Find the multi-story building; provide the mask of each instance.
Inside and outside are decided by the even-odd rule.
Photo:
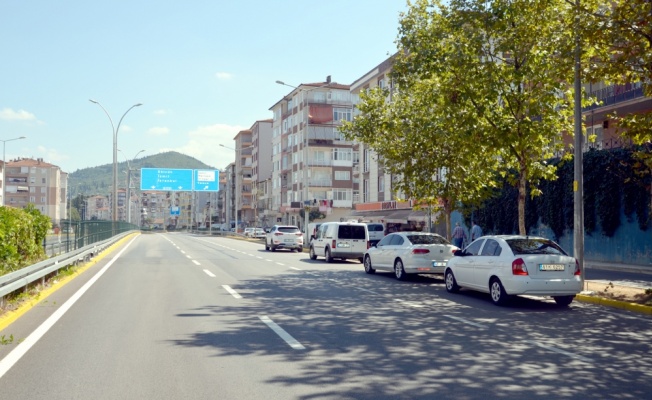
[[[584,152],[590,148],[603,149],[620,147],[625,145],[611,116],[615,114],[621,117],[625,115],[652,111],[652,98],[644,96],[642,82],[624,84],[612,84],[608,85],[604,83],[592,84],[586,84],[584,89],[589,96],[597,99],[598,103],[584,108],[582,112],[587,135],[595,135],[595,141],[583,143]],[[568,143],[573,139],[567,139]]]
[[[111,211],[109,198],[106,196],[99,195],[95,195],[86,198],[86,212],[85,218],[88,220],[111,220]]]
[[[353,142],[346,141],[339,129],[343,120],[351,121],[353,104],[349,85],[334,83],[329,76],[325,82],[300,84],[270,108],[273,114],[272,137],[272,146],[271,207],[275,214],[275,221],[302,226],[304,221],[300,212],[305,209],[319,210],[329,220],[337,220],[350,214],[354,198],[359,190],[353,176],[353,165],[358,161]]]
[[[46,162],[41,158],[36,159],[23,158],[6,162],[5,180],[3,184],[6,195],[4,202],[6,206],[24,208],[31,203],[44,215],[48,216],[54,224],[58,224],[61,219],[67,218],[68,174],[60,170],[58,166]]]
[[[254,147],[252,144],[252,130],[242,130],[234,137],[236,154],[236,158],[234,168],[234,185],[233,190],[234,198],[234,223],[237,223],[236,229],[239,231],[243,229],[247,226],[253,226],[255,219],[253,197],[253,157]]]
[[[252,136],[252,194],[253,220],[247,221],[249,226],[266,226],[266,200],[270,194],[266,184],[261,185],[261,182],[268,184],[271,180],[272,170],[272,162],[271,155],[272,149],[271,144],[273,119],[255,121],[250,129]]]

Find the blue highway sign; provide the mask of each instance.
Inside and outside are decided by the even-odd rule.
[[[194,170],[195,176],[194,191],[206,191],[217,192],[219,187],[219,171],[215,170]]]
[[[193,170],[189,169],[177,169],[155,168],[141,168],[141,191],[193,191]]]

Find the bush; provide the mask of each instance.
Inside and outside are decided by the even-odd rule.
[[[49,218],[43,215],[31,204],[23,210],[15,208],[5,207],[0,207],[0,275],[3,275],[31,264],[37,262],[45,257],[45,253],[42,244],[51,226],[51,222]]]

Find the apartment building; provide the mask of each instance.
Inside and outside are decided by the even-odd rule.
[[[595,141],[591,142],[588,141],[582,145],[585,152],[591,148],[604,149],[621,147],[630,143],[624,143],[618,132],[617,127],[610,115],[616,114],[621,116],[652,111],[652,99],[644,95],[642,82],[623,84],[612,84],[608,85],[604,83],[592,84],[586,84],[584,88],[588,95],[597,99],[599,103],[583,108],[582,112],[587,135],[595,135]],[[568,143],[573,139],[567,139]]]
[[[31,203],[44,215],[48,216],[54,224],[58,224],[61,219],[67,218],[68,174],[55,165],[46,162],[41,158],[34,159],[28,158],[20,158],[6,163],[3,167],[6,167],[5,175],[6,183],[2,182],[6,195],[4,202],[5,206],[24,208]]]
[[[394,188],[393,184],[395,177],[383,170],[382,163],[377,154],[364,143],[360,143],[358,149],[360,163],[354,167],[354,176],[359,177],[361,184],[360,196],[356,200],[351,218],[372,222],[379,222],[384,223],[389,231],[424,229],[427,225],[428,220],[434,222],[436,215],[431,215],[425,210],[412,210],[415,205],[412,199],[406,199],[404,194]],[[389,75],[392,69],[394,56],[388,58],[351,84],[351,92],[357,104],[361,92],[373,89],[378,87],[390,89],[387,100],[391,102],[392,90],[392,83]],[[354,108],[354,113],[358,112]]]
[[[233,223],[237,223],[237,227],[238,231],[242,231],[246,226],[253,226],[255,219],[255,215],[253,197],[254,182],[253,177],[253,161],[254,147],[252,143],[252,131],[248,129],[238,132],[234,138],[236,154],[234,166],[233,195],[234,207],[233,214]]]
[[[266,183],[271,182],[272,170],[271,146],[272,134],[272,119],[255,121],[250,129],[252,136],[252,194],[253,220],[247,222],[247,226],[251,227],[262,226],[266,226],[265,222],[267,221],[266,206],[270,193],[267,189]]]
[[[106,196],[99,195],[95,195],[86,198],[86,216],[85,216],[87,220],[111,220],[111,210],[109,198]]]
[[[350,86],[333,82],[328,76],[325,82],[300,84],[270,108],[273,114],[272,139],[271,209],[267,214],[272,223],[285,223],[302,226],[304,222],[300,212],[305,209],[317,210],[326,216],[326,220],[338,220],[350,214],[354,197],[358,194],[359,186],[353,176],[353,165],[358,162],[358,152],[354,150],[355,144],[345,139],[338,129],[343,121],[352,121],[353,104]]]

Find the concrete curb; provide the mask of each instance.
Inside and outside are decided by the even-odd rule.
[[[579,294],[575,296],[575,300],[582,302],[591,303],[625,310],[649,315],[652,315],[652,307],[639,304],[620,301],[598,297],[586,295]]]

